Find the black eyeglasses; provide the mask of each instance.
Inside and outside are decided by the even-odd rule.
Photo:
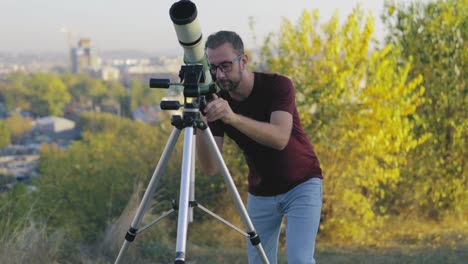
[[[226,73],[231,71],[232,69],[232,64],[235,62],[240,60],[244,54],[240,54],[232,60],[230,61],[225,61],[220,63],[219,65],[209,64],[209,69],[211,73],[211,74],[216,75],[218,67],[222,72]]]

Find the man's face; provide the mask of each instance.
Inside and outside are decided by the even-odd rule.
[[[230,43],[224,43],[224,44],[214,49],[207,48],[207,52],[208,60],[211,74],[216,77],[216,83],[220,89],[226,91],[230,92],[235,91],[238,87],[242,79],[242,69],[241,65],[244,54],[237,54]]]

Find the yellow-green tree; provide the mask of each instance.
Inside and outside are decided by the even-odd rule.
[[[31,93],[31,89],[28,89],[25,84],[30,76],[22,72],[14,72],[7,75],[4,81],[0,81],[0,99],[4,104],[7,111],[11,111],[17,109],[30,109],[31,103],[28,99],[28,97]]]
[[[70,101],[71,97],[64,83],[58,76],[52,74],[36,73],[30,76],[25,84],[25,86],[31,91],[27,95],[27,97],[31,103],[29,111],[38,116],[45,116],[49,115],[62,116],[64,106]]]
[[[302,119],[302,123],[314,145],[322,165],[324,173],[324,199],[322,232],[326,235],[333,230],[333,236],[344,239],[348,238],[366,241],[367,230],[381,226],[384,217],[393,207],[390,198],[394,198],[398,193],[398,185],[401,181],[401,169],[407,164],[406,153],[420,144],[420,139],[413,137],[415,108],[421,103],[420,97],[424,90],[420,85],[421,78],[407,78],[411,63],[399,63],[400,50],[398,45],[389,45],[380,50],[372,50],[374,21],[371,15],[366,15],[358,6],[341,26],[337,13],[326,23],[320,25],[318,10],[308,12],[304,11],[296,25],[285,19],[278,33],[270,35],[262,49],[263,69],[289,76],[296,87],[296,103]]]
[[[75,107],[79,107],[85,110],[95,111],[97,107],[99,107],[102,101],[106,96],[108,92],[107,88],[102,80],[94,79],[90,76],[86,74],[79,74],[77,75],[65,76],[67,84],[68,84],[70,93],[72,97],[72,102]]]
[[[51,145],[43,145],[41,149],[41,156],[39,167],[41,178],[37,183],[38,189],[36,193],[38,201],[37,210],[40,219],[47,219],[50,230],[55,230],[63,228],[69,231],[71,235],[70,239],[89,240],[96,239],[109,223],[121,214],[127,203],[136,184],[146,184],[154,169],[162,150],[163,140],[167,138],[167,133],[160,128],[118,117],[114,115],[98,113],[87,113],[82,116],[83,139],[74,143],[66,149],[61,149]],[[169,173],[179,168],[171,164],[166,168]],[[175,178],[169,177],[166,182],[173,182]]]
[[[130,105],[131,110],[135,110],[137,108],[142,106],[145,107],[149,106],[158,105],[162,99],[166,95],[166,91],[162,89],[150,89],[148,84],[142,82],[138,80],[132,80],[129,87],[131,100]]]
[[[16,113],[12,113],[7,119],[6,121],[9,131],[10,131],[11,139],[13,143],[17,143],[25,133],[29,132],[33,129],[31,121],[29,118],[25,118],[20,115],[20,114]]]
[[[104,106],[118,108],[118,114],[122,116],[122,106],[125,105],[125,101],[126,93],[125,88],[120,82],[114,81],[106,81],[105,84],[107,87],[108,92],[105,95],[105,96],[102,101],[102,105]],[[123,112],[126,112],[125,108]]]
[[[388,43],[400,43],[402,48],[402,60],[407,61],[412,61],[413,66],[409,73],[410,78],[421,75],[423,79],[423,84],[426,89],[426,103],[418,107],[417,112],[420,117],[418,121],[418,133],[431,135],[424,144],[411,153],[411,168],[408,172],[408,177],[405,186],[413,193],[404,202],[411,208],[419,208],[419,212],[437,218],[467,208],[468,202],[468,175],[466,171],[466,160],[468,156],[468,122],[467,111],[468,99],[466,86],[468,53],[467,41],[468,33],[468,0],[438,0],[428,3],[416,2],[416,3],[396,5],[391,2],[387,2],[385,11],[383,16],[390,31],[388,38]]]
[[[0,148],[2,148],[8,146],[11,142],[11,135],[6,122],[1,120],[0,121]]]

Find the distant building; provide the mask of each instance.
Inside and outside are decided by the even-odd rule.
[[[101,63],[101,59],[95,54],[91,44],[91,40],[87,38],[81,38],[78,43],[78,47],[72,48],[71,53],[71,69],[72,73],[85,72],[95,72],[100,69]]]
[[[101,79],[106,81],[117,80],[120,78],[120,71],[118,68],[110,66],[105,66],[101,68],[99,72],[100,73],[100,77]]]
[[[36,119],[33,123],[34,128],[32,142],[51,143],[55,143],[61,147],[65,147],[73,140],[80,138],[80,133],[79,129],[75,126],[75,122],[71,120],[59,117],[48,117]]]
[[[58,133],[74,129],[75,127],[75,122],[64,118],[58,117],[43,117],[45,118],[40,118],[35,121],[34,125],[36,130],[38,130],[42,132],[43,133]]]

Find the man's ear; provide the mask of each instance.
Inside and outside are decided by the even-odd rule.
[[[242,66],[242,70],[246,69],[248,61],[249,61],[249,58],[247,54],[245,53],[242,57],[241,62]]]

